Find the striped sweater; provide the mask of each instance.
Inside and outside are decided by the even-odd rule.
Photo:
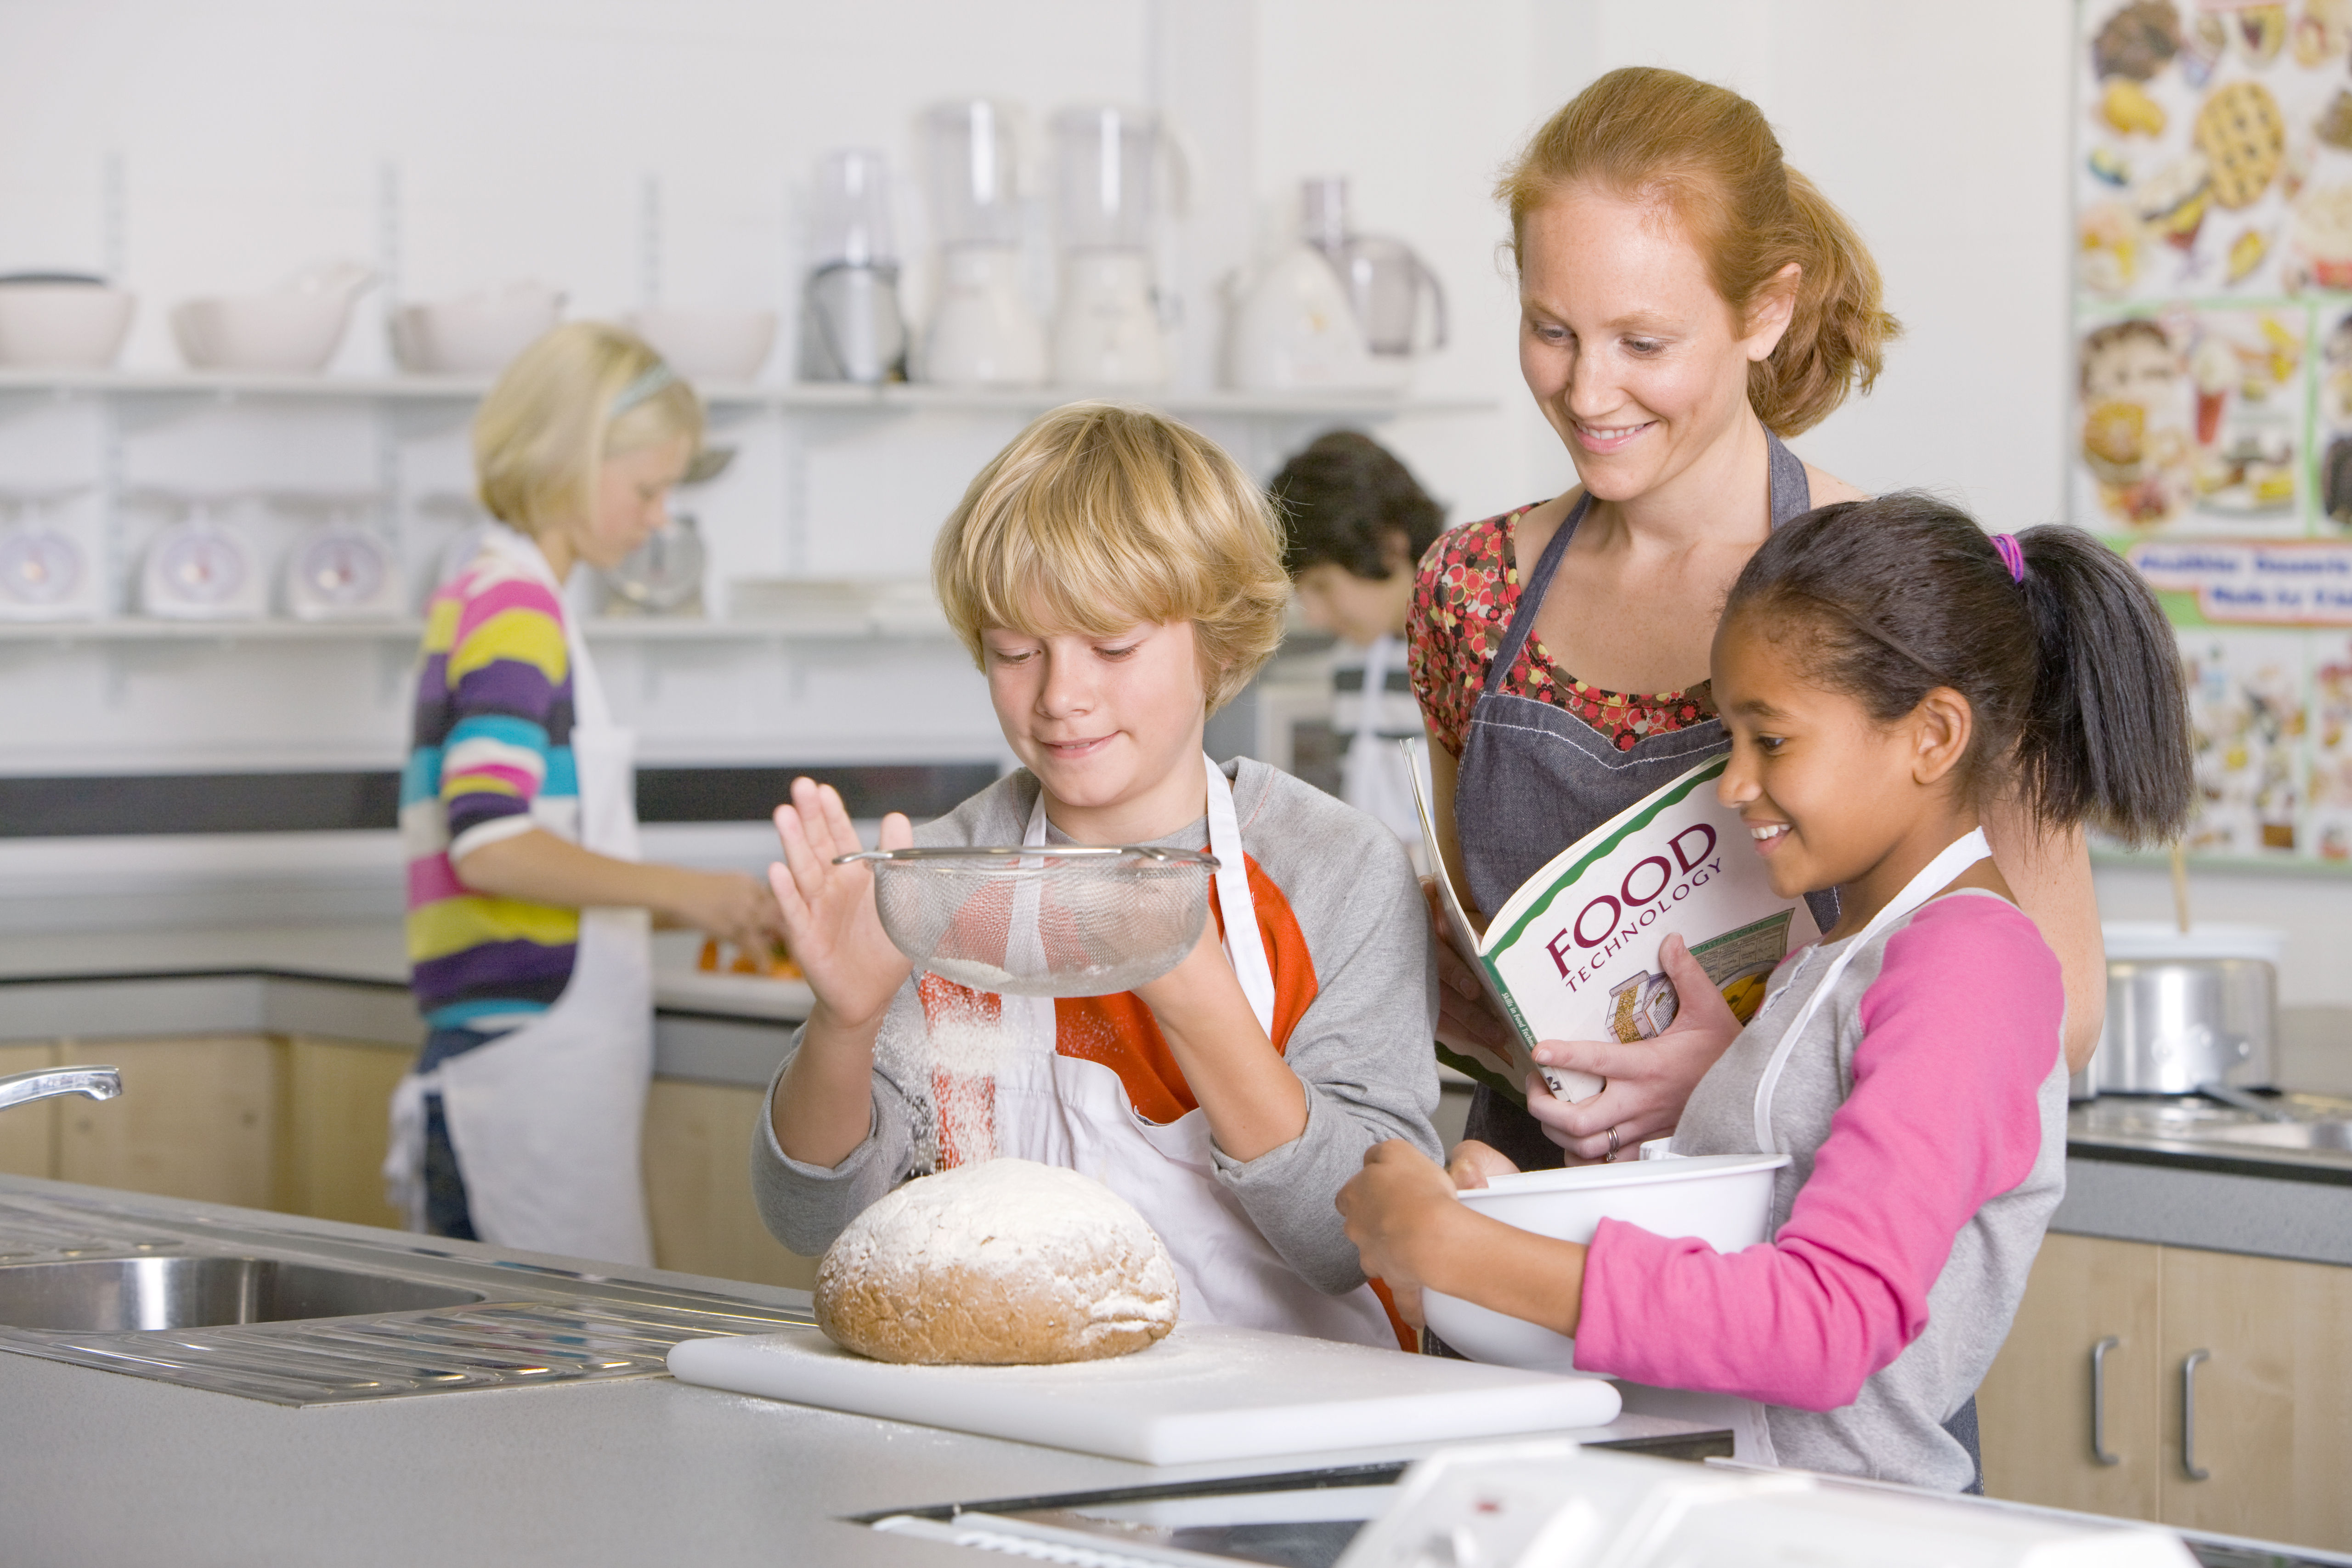
[[[540,827],[576,843],[580,830],[578,784],[571,746],[573,693],[562,605],[555,591],[520,562],[494,547],[434,595],[427,609],[410,752],[403,778],[401,821],[407,868],[406,935],[415,998],[429,1027],[499,1033],[550,1007],[570,981],[579,928],[578,910],[476,894],[457,880],[452,864],[484,845]]]

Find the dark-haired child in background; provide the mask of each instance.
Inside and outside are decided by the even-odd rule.
[[[1344,745],[1342,798],[1391,826],[1420,861],[1420,834],[1400,741],[1423,737],[1423,719],[1410,683],[1404,641],[1417,563],[1444,528],[1444,512],[1397,458],[1367,436],[1345,429],[1322,436],[1288,462],[1268,487],[1287,524],[1287,570],[1297,586],[1299,611],[1311,627],[1335,635],[1344,645],[1334,665],[1333,731]]]

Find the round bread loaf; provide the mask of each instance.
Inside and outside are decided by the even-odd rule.
[[[836,1344],[881,1361],[938,1364],[1047,1363],[1116,1357],[1149,1347],[1171,1331],[1179,1312],[1179,1286],[1171,1261],[1160,1238],[1132,1206],[1101,1183],[1070,1170],[1017,1159],[999,1159],[910,1181],[866,1210],[831,1244],[820,1264],[814,1301],[817,1324]]]

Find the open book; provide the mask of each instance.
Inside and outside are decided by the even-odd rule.
[[[1691,769],[1571,844],[1509,897],[1480,934],[1464,910],[1444,857],[1419,765],[1412,771],[1424,845],[1454,947],[1467,958],[1518,1037],[1508,1061],[1437,1045],[1440,1060],[1524,1104],[1527,1077],[1538,1070],[1556,1095],[1573,1101],[1598,1092],[1601,1080],[1581,1073],[1537,1066],[1530,1049],[1538,1039],[1637,1041],[1655,1037],[1674,1019],[1679,1001],[1658,952],[1666,935],[1678,933],[1743,1024],[1756,1014],[1771,972],[1791,950],[1820,935],[1806,903],[1777,895],[1736,811],[1719,803],[1715,785],[1728,759],[1720,756]]]

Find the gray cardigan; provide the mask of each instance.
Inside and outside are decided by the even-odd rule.
[[[1308,1122],[1298,1139],[1244,1163],[1213,1150],[1217,1175],[1282,1258],[1319,1290],[1340,1295],[1365,1283],[1356,1250],[1346,1239],[1333,1200],[1372,1145],[1402,1138],[1435,1159],[1443,1156],[1430,1117],[1439,1099],[1433,1049],[1437,985],[1429,921],[1407,855],[1391,832],[1371,817],[1268,765],[1245,758],[1225,763],[1247,852],[1286,899],[1312,958],[1317,992],[1286,1044],[1285,1059],[1307,1088]],[[894,999],[877,1042],[871,1131],[862,1143],[831,1170],[790,1160],[778,1146],[765,1100],[751,1145],[752,1188],[765,1224],[783,1245],[803,1255],[819,1255],[856,1215],[904,1181],[930,1170],[936,1126],[923,1051],[923,1014],[911,979]],[[1013,773],[916,833],[920,846],[1019,844],[1039,789],[1032,774]],[[1168,847],[1205,847],[1204,818],[1158,842]]]

